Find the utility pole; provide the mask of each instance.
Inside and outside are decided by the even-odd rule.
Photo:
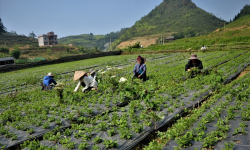
[[[111,41],[111,37],[110,39],[110,51],[112,51],[112,47],[111,44],[112,44]]]

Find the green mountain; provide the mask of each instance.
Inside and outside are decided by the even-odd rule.
[[[81,46],[87,49],[93,49],[96,47],[98,48],[96,49],[102,50],[106,49],[109,45],[110,41],[111,38],[111,42],[112,42],[118,38],[121,34],[127,30],[127,28],[124,28],[120,30],[122,31],[112,32],[111,32],[105,35],[93,35],[92,33],[88,34],[83,34],[79,35],[69,36],[58,39],[58,43],[60,44],[64,44],[69,45],[67,44],[72,44],[76,46]]]
[[[250,15],[250,5],[246,5],[242,8],[244,9],[241,9],[240,13],[239,13],[234,17],[233,21],[234,21],[244,16],[249,15]]]
[[[17,45],[21,47],[23,46],[30,45],[28,46],[38,47],[38,40],[34,38],[27,37],[23,35],[12,34],[7,32],[8,33],[2,33],[0,36],[0,47],[12,47]]]
[[[164,0],[161,4],[154,9],[147,15],[143,17],[138,21],[130,28],[116,40],[113,46],[115,46],[122,42],[130,39],[134,37],[145,36],[154,34],[175,32],[179,33],[183,33],[185,37],[189,37],[207,34],[215,30],[220,27],[224,26],[225,21],[218,18],[212,14],[206,12],[202,9],[197,7],[191,0]]]
[[[249,50],[250,36],[250,15],[246,15],[248,16],[241,17],[235,21],[234,21],[230,23],[224,27],[219,28],[210,34],[197,37],[179,39],[171,43],[165,44],[166,45],[157,44],[149,46],[148,49],[153,50],[185,50],[187,49],[198,50],[200,49],[202,45],[204,45],[210,49],[208,50],[216,49],[223,50],[221,49],[226,49],[230,50],[235,49],[239,49],[239,50],[248,48]]]

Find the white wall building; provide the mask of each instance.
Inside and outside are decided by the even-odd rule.
[[[56,45],[58,44],[57,39],[57,35],[54,35],[54,32],[47,32],[49,33],[38,36],[38,40],[39,46]]]

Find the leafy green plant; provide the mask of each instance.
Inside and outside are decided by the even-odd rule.
[[[221,149],[224,150],[233,150],[233,148],[235,144],[231,142],[227,143],[226,141],[225,143],[225,148]]]
[[[71,142],[70,138],[62,138],[64,139],[60,139],[59,142],[64,145],[62,146],[69,149],[71,149],[75,148],[75,143],[73,142]]]
[[[99,146],[95,145],[93,145],[92,148],[94,150],[99,150],[101,148]]]
[[[180,137],[177,139],[177,143],[178,143],[180,147],[186,147],[191,146],[191,142],[189,141],[192,141],[194,139],[192,131],[188,131],[185,135]]]
[[[104,138],[104,143],[102,144],[104,144],[106,148],[114,148],[118,146],[117,141],[109,140],[105,140]]]
[[[26,131],[30,134],[33,134],[34,133],[34,129],[32,128],[30,128]]]
[[[63,135],[70,136],[72,133],[68,127],[63,133],[65,134]]]
[[[132,136],[132,134],[131,134],[129,129],[127,128],[121,128],[119,134],[120,132],[120,136],[121,138],[130,139]]]
[[[107,130],[108,134],[110,137],[115,135],[116,133],[114,128],[109,129],[111,130]]]
[[[48,129],[49,127],[49,123],[47,122],[43,124],[43,129]]]
[[[80,143],[78,146],[78,149],[83,150],[87,149],[88,145],[88,143],[86,142],[82,142],[84,143]]]
[[[102,142],[102,138],[98,137],[94,138],[93,142],[96,144],[98,144]]]

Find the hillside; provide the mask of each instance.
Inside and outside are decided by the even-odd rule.
[[[240,13],[239,13],[234,17],[233,21],[234,21],[238,19],[247,15],[250,15],[250,5],[246,5],[242,8],[244,9],[241,9]]]
[[[81,46],[87,49],[95,49],[96,46],[99,50],[103,50],[105,49],[109,46],[110,40],[110,38],[112,42],[118,38],[121,34],[127,30],[127,28],[123,28],[119,31],[115,32],[111,32],[105,35],[93,35],[92,33],[88,34],[83,34],[79,35],[69,36],[58,39],[58,41],[60,44],[64,44],[69,45],[67,44],[72,44],[75,46]]]
[[[148,49],[155,50],[164,50],[189,49],[189,48],[198,50],[203,44],[209,47],[210,49],[215,46],[221,48],[219,49],[224,49],[228,48],[232,49],[233,48],[237,48],[242,49],[242,44],[245,48],[249,47],[250,43],[250,15],[248,15],[240,18],[224,27],[219,28],[210,34],[197,37],[187,38],[176,40],[175,42],[166,44],[167,45],[162,45],[156,44],[149,47],[148,48]]]
[[[98,43],[98,41],[99,39],[104,37],[104,35],[100,35],[86,34],[80,34],[82,35],[77,35],[69,36],[58,39],[58,43],[63,44],[67,44],[65,45],[71,44],[77,46],[82,46],[88,49],[92,49],[99,44],[104,44],[102,43]]]
[[[12,47],[16,45],[21,46],[25,46],[27,45],[32,46],[38,46],[38,43],[37,39],[24,36],[20,35],[15,35],[7,33],[2,33],[4,34],[0,35],[0,47]]]
[[[147,15],[143,17],[124,33],[116,40],[113,46],[117,46],[120,42],[126,41],[134,37],[138,37],[156,34],[162,33],[177,32],[183,32],[186,37],[190,37],[194,36],[207,34],[211,32],[224,25],[225,21],[219,19],[212,14],[208,13],[203,10],[199,8],[190,0],[164,0],[161,4],[154,9]]]

